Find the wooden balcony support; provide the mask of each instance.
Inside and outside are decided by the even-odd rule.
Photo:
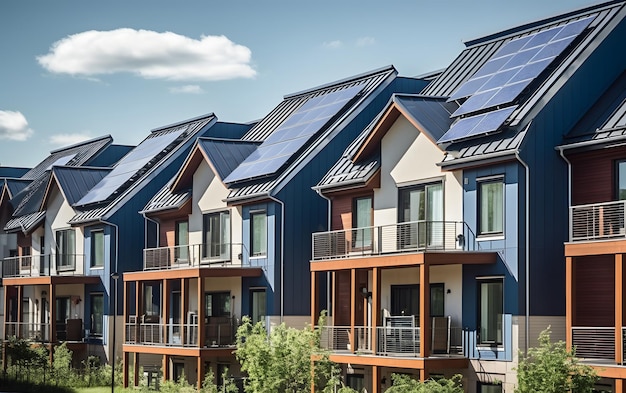
[[[566,264],[565,268],[566,275],[565,279],[566,293],[566,317],[565,321],[566,327],[566,346],[568,350],[572,348],[572,330],[574,315],[573,299],[574,291],[573,261],[573,257],[566,257]]]
[[[614,293],[615,299],[615,305],[614,309],[615,313],[615,360],[616,364],[622,364],[623,359],[622,344],[623,309],[623,254],[615,254],[615,289]]]

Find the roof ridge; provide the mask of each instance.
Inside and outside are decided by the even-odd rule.
[[[112,142],[113,142],[113,137],[109,134],[102,136],[83,141],[75,143],[71,145],[66,146],[50,151],[50,154],[58,153],[67,150],[81,146],[87,145],[101,140],[108,139]]]

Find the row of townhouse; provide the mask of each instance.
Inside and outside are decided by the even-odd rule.
[[[402,77],[390,66],[286,96],[273,110],[259,121],[242,124],[221,122],[212,114],[155,129],[136,147],[114,145],[110,136],[59,149],[30,171],[4,170],[0,207],[2,338],[17,336],[50,345],[67,342],[77,361],[91,355],[124,361],[124,384],[138,383],[141,371],[149,378],[177,379],[183,374],[198,387],[209,369],[220,379],[224,371],[242,377],[233,353],[236,327],[244,314],[271,327],[282,322],[295,327],[315,325],[322,309],[330,314],[322,331],[323,345],[340,366],[345,383],[356,389],[382,393],[391,384],[391,373],[405,373],[420,379],[461,374],[468,393],[513,392],[518,354],[535,345],[539,332],[551,325],[553,340],[563,339],[602,376],[598,391],[623,392],[626,378],[624,278],[626,173],[626,52],[626,1],[602,3],[472,40],[447,69],[419,77]]]

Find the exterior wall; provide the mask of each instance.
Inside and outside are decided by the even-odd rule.
[[[462,221],[462,188],[460,180],[460,172],[442,172],[436,163],[441,162],[444,156],[443,152],[430,140],[416,129],[405,117],[400,116],[383,138],[381,144],[381,187],[375,190],[374,203],[374,223],[378,226],[398,223],[398,188],[405,186],[427,182],[438,181],[443,181],[444,187],[444,221]],[[419,157],[419,165],[416,165],[415,157]]]
[[[56,254],[56,231],[63,229],[69,229],[72,227],[67,223],[76,213],[56,187],[52,187],[46,208],[46,216],[44,224],[45,231],[46,249],[46,254]],[[75,241],[76,247],[75,252],[76,256],[76,270],[73,274],[84,271],[84,238],[82,228],[75,228]],[[54,266],[51,266],[51,271],[56,271]],[[34,249],[37,244],[33,244]]]
[[[617,199],[616,190],[616,161],[626,159],[626,149],[622,146],[617,148],[605,149],[567,156],[571,163],[572,177],[572,205],[607,202],[612,201]]]

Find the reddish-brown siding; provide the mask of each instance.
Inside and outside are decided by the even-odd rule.
[[[577,205],[591,203],[608,202],[616,199],[615,190],[615,163],[617,160],[626,159],[626,147],[620,147],[618,148],[600,150],[570,155],[569,159],[572,164],[572,204]]]
[[[162,247],[171,246],[175,246],[175,226],[176,220],[172,220],[162,221],[160,224],[159,245]]]
[[[615,314],[614,307],[615,303],[614,290],[614,259],[613,255],[598,255],[596,256],[578,257],[574,259],[573,271],[574,277],[574,292],[573,301],[574,307],[573,326],[605,327],[614,326],[614,318]]]
[[[373,192],[363,192],[346,195],[334,196],[332,200],[331,230],[335,230],[348,229],[352,228],[352,211],[354,198],[365,196],[373,196]]]
[[[350,326],[350,302],[351,298],[350,287],[351,289],[350,280],[351,272],[347,270],[335,272],[336,287],[335,290],[335,297],[336,301],[334,321],[334,326]],[[361,287],[367,287],[367,282],[368,274],[366,270],[356,270],[355,300],[355,308],[356,326],[364,326],[364,299],[360,292]]]

